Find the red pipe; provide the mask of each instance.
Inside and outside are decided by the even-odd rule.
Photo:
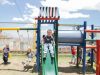
[[[100,75],[100,40],[96,40],[97,50],[97,51],[96,58],[97,56],[96,63],[96,75]]]
[[[43,18],[38,17],[40,18],[35,18],[35,20],[59,20],[59,18],[51,18],[53,17],[47,18],[45,18],[41,17]]]
[[[89,32],[100,33],[100,30],[85,30],[85,32]]]

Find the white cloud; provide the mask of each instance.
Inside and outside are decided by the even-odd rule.
[[[54,7],[58,7],[59,9],[60,17],[63,18],[88,18],[91,16],[89,14],[85,14],[78,11],[81,10],[100,10],[100,0],[91,0],[93,1],[89,0],[67,0],[69,1],[63,0],[47,0],[45,1],[41,1],[41,4],[44,6]],[[27,2],[25,8],[27,9],[25,10],[26,14],[21,15],[24,17],[15,17],[14,16],[13,21],[24,21],[22,22],[26,21],[35,22],[34,18],[38,16],[39,14],[39,8],[28,3]],[[72,12],[74,13],[71,13]]]
[[[27,24],[22,27],[26,28],[33,28],[33,25],[31,24]]]
[[[89,18],[91,16],[87,15],[80,13],[71,13],[69,12],[59,11],[61,18]]]
[[[11,20],[15,21],[19,21],[26,22],[24,21],[28,22],[26,21],[34,23],[37,22],[33,19],[36,18],[39,14],[39,8],[37,8],[37,7],[32,5],[28,3],[27,2],[25,8],[26,8],[25,12],[26,10],[26,14],[21,15],[24,17],[13,17],[13,19]],[[28,12],[27,13],[27,11],[28,11]]]
[[[80,9],[93,9],[100,8],[96,5],[100,5],[100,0],[91,0],[93,1],[89,0],[71,0],[67,1],[59,0],[47,0],[45,1],[41,1],[41,4],[44,6],[49,6],[54,7],[52,6],[56,7],[55,6],[60,8],[64,10],[71,11],[78,11]]]
[[[60,0],[47,0],[45,1],[41,1],[41,4],[44,6],[54,7],[58,7],[59,9],[60,14],[61,18],[78,18],[82,17],[85,18],[89,18],[89,14],[84,14],[77,12],[80,10],[84,10],[82,9],[87,10],[100,10],[100,0],[70,0],[66,1]],[[74,13],[69,13],[71,12],[76,12]]]
[[[32,17],[37,17],[39,14],[39,8],[37,8],[37,7],[32,5],[28,3],[26,3],[27,10],[29,10],[30,14],[29,16]]]
[[[16,21],[24,21],[24,19],[22,18],[13,17],[13,20]]]
[[[26,6],[29,8],[34,9],[34,6],[29,4],[30,3],[26,3]]]
[[[15,3],[13,2],[8,1],[10,0],[0,0],[0,4],[5,5],[6,4],[11,5],[15,5]]]

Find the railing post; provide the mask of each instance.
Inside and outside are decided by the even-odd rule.
[[[96,59],[97,57],[96,62],[96,75],[100,75],[100,40],[96,40],[97,50]]]

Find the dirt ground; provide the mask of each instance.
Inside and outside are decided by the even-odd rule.
[[[77,65],[69,64],[70,60],[71,62],[71,57],[70,57],[66,55],[61,55],[59,56],[59,60],[58,64],[59,68],[58,67],[59,71],[59,75],[83,75],[82,72],[82,67],[81,66],[83,65],[80,65],[78,69],[76,66]],[[90,67],[88,66],[86,71],[86,75],[95,75],[95,74],[94,70]]]
[[[37,75],[39,74],[33,71],[33,68],[30,67],[29,71],[26,72],[24,71],[23,70],[22,60],[23,62],[25,60],[25,56],[14,56],[10,58],[9,61],[10,62],[12,62],[10,64],[6,65],[2,64],[3,60],[2,62],[2,57],[0,57],[0,75]],[[82,74],[81,71],[82,73],[82,68],[78,68],[78,69],[74,66],[76,65],[73,65],[69,64],[69,63],[71,59],[71,57],[67,57],[66,55],[59,55],[59,63],[58,61],[59,69],[58,67],[59,71],[59,75],[71,75],[69,74],[74,75],[82,75]],[[88,71],[87,69],[87,74],[85,75],[95,75],[95,73],[91,72],[93,70],[90,70],[92,68],[88,68],[90,69]],[[30,64],[33,65],[35,64],[35,58],[34,58],[32,63]]]

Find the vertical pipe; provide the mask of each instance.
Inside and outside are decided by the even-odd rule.
[[[47,11],[48,7],[45,8],[46,12],[46,19],[48,16],[48,12],[47,14],[48,10]],[[47,20],[45,20],[45,23],[47,23]]]
[[[55,8],[57,7],[54,7],[54,12],[53,13],[55,18]]]
[[[52,17],[52,7],[50,7],[50,17]]]
[[[83,75],[85,75],[86,69],[86,63],[85,65],[86,61],[86,43],[85,38],[86,40],[86,34],[85,29],[86,31],[87,22],[85,20],[84,25],[84,30],[83,43],[83,62],[82,60],[83,64],[83,68],[82,69]]]
[[[77,46],[77,62],[76,65],[78,69],[79,66],[79,46]],[[77,30],[80,30],[79,26],[78,28],[77,26]]]
[[[45,15],[45,7],[42,7],[43,11],[42,10],[43,16],[42,16],[44,19]]]
[[[45,7],[42,7],[42,14],[43,12],[42,18],[45,18]],[[43,22],[44,24],[44,20],[40,20]]]
[[[58,20],[55,20],[55,44],[56,52],[57,64],[58,66]]]
[[[48,15],[48,7],[46,7],[46,19]]]
[[[93,63],[94,59],[93,50],[95,49],[91,49],[91,66],[93,69]],[[91,33],[91,39],[94,39],[94,33]],[[94,25],[91,25],[91,30],[94,30]],[[92,42],[93,44],[93,41]]]
[[[46,7],[44,7],[44,18],[46,18]]]
[[[41,17],[43,17],[43,7],[41,7],[41,11],[40,14],[41,12]]]
[[[40,8],[40,13],[39,14],[41,18],[41,6]]]
[[[58,75],[58,68],[57,70],[58,66],[58,20],[54,20],[54,34],[55,46],[55,56],[56,60],[55,61],[57,62],[56,65],[57,74],[55,75]]]
[[[44,7],[44,18],[46,18],[46,7]],[[46,20],[44,20],[44,23],[46,23]]]
[[[49,17],[48,18],[52,17],[51,16],[51,12],[50,14],[51,10],[51,7],[49,7],[49,11],[48,14],[49,12]],[[50,22],[50,20],[47,21]]]
[[[36,59],[37,67],[36,68],[39,73],[40,69],[40,26],[41,20],[38,20],[37,31],[37,48],[36,55]]]
[[[33,50],[36,50],[36,34],[37,34],[35,29],[33,32]],[[36,28],[37,25],[35,21],[35,25],[34,23],[33,28]]]
[[[57,10],[57,7],[55,7],[55,19],[57,14],[57,12],[56,14]]]
[[[54,16],[53,11],[54,13],[54,7],[52,7],[52,17],[54,17],[53,14]]]
[[[42,15],[41,11],[42,11],[40,6],[40,16],[39,17],[43,16]]]
[[[49,18],[50,16],[50,10],[51,8],[49,6],[49,10],[48,14],[49,12]]]
[[[79,66],[79,47],[77,45],[77,64],[76,65],[78,69]]]
[[[96,75],[100,75],[100,40],[96,40],[97,51],[96,58],[97,58],[96,61]]]
[[[56,13],[58,19],[60,16],[59,15],[59,11],[58,7],[56,11],[57,15]]]

